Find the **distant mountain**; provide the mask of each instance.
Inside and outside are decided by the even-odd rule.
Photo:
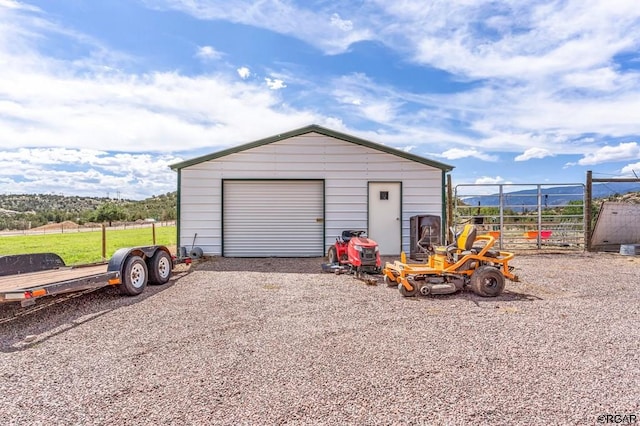
[[[576,185],[574,186],[562,186],[545,188],[541,188],[541,203],[544,207],[563,206],[572,201],[581,201],[585,190],[583,186]],[[538,203],[538,193],[537,189],[529,189],[525,190],[503,193],[505,206],[515,211],[531,210],[537,207]],[[640,192],[640,183],[598,183],[592,185],[592,198],[595,199],[611,197],[617,195],[621,195],[633,192]],[[459,197],[467,206],[496,207],[500,205],[499,194],[493,194],[481,196]]]

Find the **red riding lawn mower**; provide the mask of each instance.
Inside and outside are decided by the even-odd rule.
[[[363,230],[344,230],[340,237],[336,238],[336,243],[329,248],[327,256],[329,263],[323,266],[323,270],[339,274],[345,272],[354,273],[357,278],[364,281],[369,284],[376,284],[378,279],[368,276],[368,274],[378,274],[382,271],[378,245],[374,240],[368,238]]]

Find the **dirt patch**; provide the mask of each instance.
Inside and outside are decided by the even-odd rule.
[[[40,227],[32,228],[31,231],[41,231],[64,230],[76,230],[81,227],[73,221],[64,221],[60,223],[52,223],[41,226]]]

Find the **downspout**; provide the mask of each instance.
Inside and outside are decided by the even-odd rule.
[[[180,251],[180,243],[181,233],[180,235],[181,223],[181,169],[177,169],[177,191],[176,198],[177,196],[176,221],[176,246],[177,256],[179,257],[181,256]]]
[[[442,221],[446,225],[441,227],[441,240],[444,245],[446,241],[448,233],[448,229],[452,226],[453,217],[452,204],[452,181],[450,173],[447,175],[445,170],[442,170]]]

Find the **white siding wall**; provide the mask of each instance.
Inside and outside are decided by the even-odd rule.
[[[356,228],[367,229],[367,181],[402,181],[402,220],[403,250],[409,252],[409,217],[418,214],[442,215],[442,170],[366,147],[314,133],[308,133],[181,169],[180,208],[180,245],[190,249],[196,232],[195,245],[202,248],[206,255],[221,255],[221,243],[221,179],[325,179],[325,247],[332,244],[343,229]]]

